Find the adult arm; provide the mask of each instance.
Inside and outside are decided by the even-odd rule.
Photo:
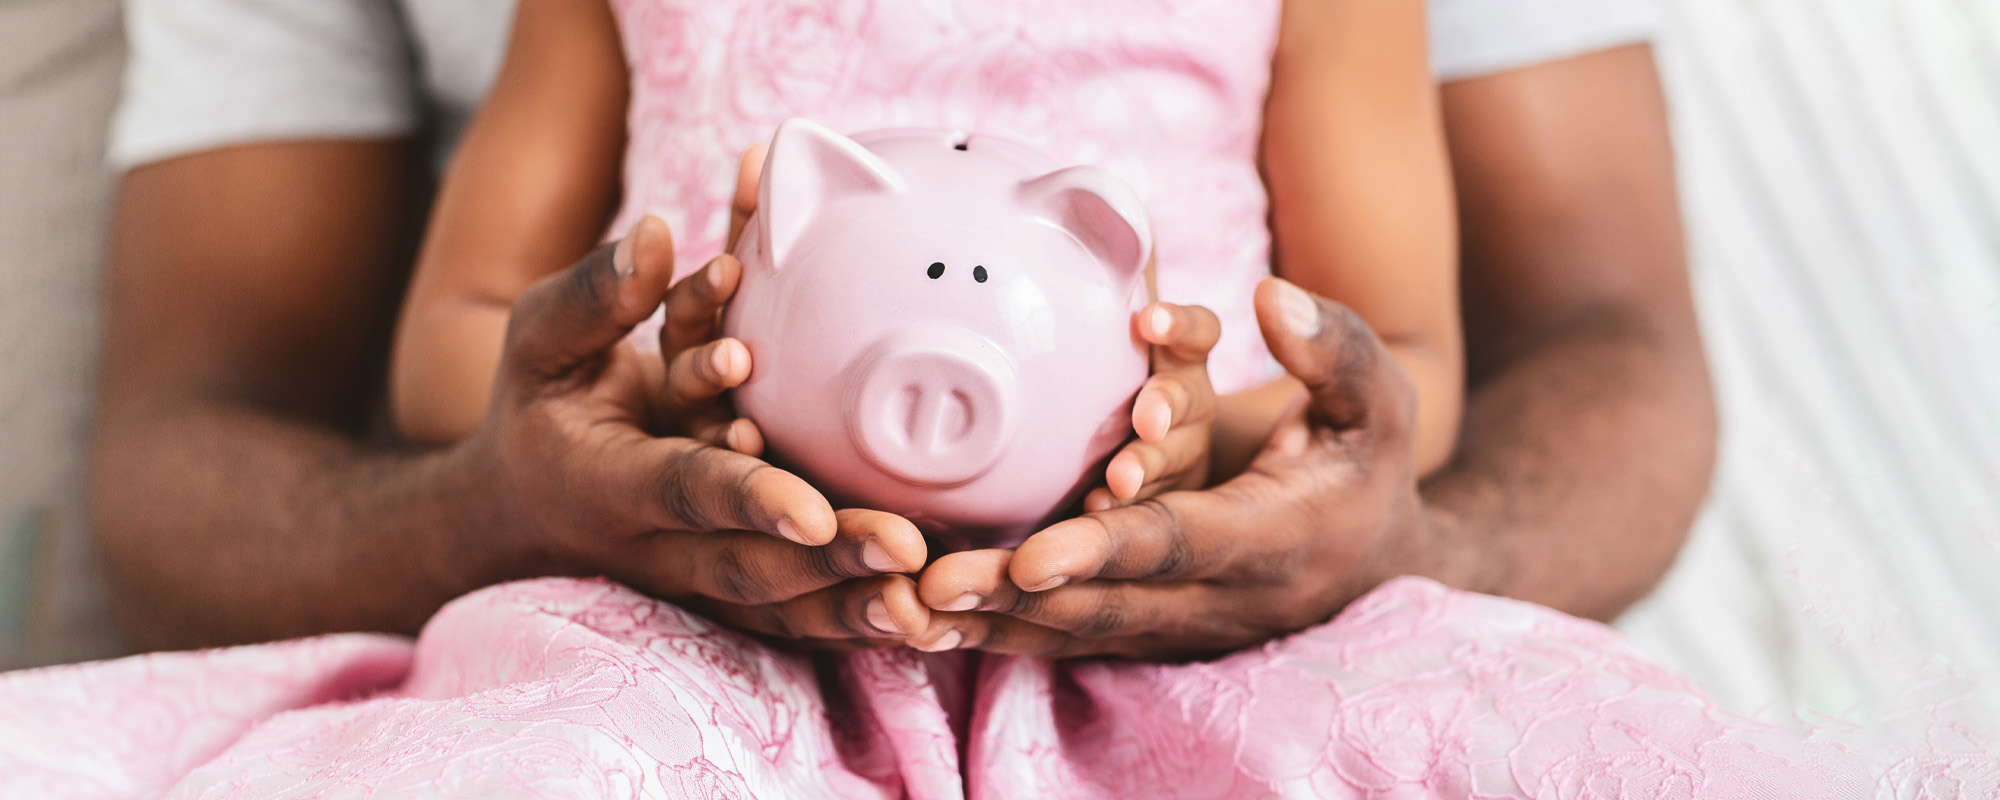
[[[618,341],[662,300],[673,266],[665,231],[635,234],[620,257],[607,246],[531,288],[513,310],[492,413],[474,434],[442,450],[402,450],[373,445],[361,435],[384,349],[415,155],[406,141],[275,142],[207,151],[135,168],[124,180],[114,232],[93,478],[95,530],[116,610],[128,635],[145,647],[190,647],[345,630],[413,631],[444,601],[467,590],[508,578],[555,574],[609,574],[655,595],[705,600],[719,616],[762,630],[823,638],[877,635],[866,610],[880,597],[902,626],[920,626],[922,612],[899,575],[836,585],[846,578],[913,569],[924,561],[917,530],[894,518],[833,511],[803,482],[740,454],[643,432],[647,385]],[[868,567],[871,540],[892,556],[887,570]]]
[[[1209,654],[1247,646],[1323,621],[1360,595],[1396,575],[1425,575],[1459,588],[1527,599],[1575,614],[1609,620],[1645,594],[1671,565],[1705,493],[1714,453],[1715,415],[1688,284],[1663,100],[1648,47],[1626,47],[1447,86],[1443,108],[1460,198],[1469,395],[1453,461],[1417,487],[1410,433],[1412,390],[1404,373],[1381,369],[1388,352],[1354,313],[1322,299],[1304,304],[1275,281],[1260,290],[1258,311],[1273,353],[1312,390],[1305,414],[1289,417],[1245,473],[1206,492],[1178,492],[1059,524],[1030,538],[1009,558],[964,554],[943,557],[924,574],[920,594],[931,607],[979,610],[936,614],[916,647],[966,646],[1049,655],[1109,653],[1154,658]]]
[[[1539,602],[1577,615],[1609,620],[1646,595],[1673,562],[1707,491],[1715,454],[1715,408],[1691,295],[1665,103],[1650,47],[1636,45],[1445,85],[1443,103],[1461,220],[1469,394],[1456,458],[1422,485],[1427,506],[1452,559],[1438,570],[1455,586]]]

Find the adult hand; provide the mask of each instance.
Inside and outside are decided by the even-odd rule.
[[[1282,280],[1269,279],[1257,289],[1256,309],[1272,354],[1307,387],[1244,473],[1210,490],[1171,492],[1136,504],[1087,514],[1040,531],[1014,550],[985,550],[946,555],[920,576],[919,596],[934,610],[929,629],[909,643],[927,651],[962,647],[1050,657],[1102,655],[1171,659],[1217,654],[1256,644],[1325,621],[1351,601],[1391,576],[1424,571],[1429,526],[1417,490],[1412,433],[1415,396],[1406,374],[1357,315],[1332,301],[1315,297]]]
[[[608,576],[753,632],[835,646],[896,643],[925,627],[928,616],[905,573],[922,568],[927,550],[917,528],[892,514],[853,510],[838,513],[806,482],[751,456],[690,437],[655,437],[646,428],[661,411],[698,409],[718,392],[703,388],[730,382],[719,371],[695,366],[724,364],[728,340],[694,345],[703,335],[692,320],[712,315],[730,281],[712,282],[707,271],[669,300],[674,248],[666,224],[648,217],[618,244],[600,247],[574,267],[535,284],[514,306],[490,410],[484,423],[454,454],[485,479],[496,505],[495,524],[523,550],[545,553],[556,570]],[[654,382],[660,370],[626,340],[628,333],[666,300],[670,322],[662,337],[670,358],[688,367],[662,391]],[[703,426],[697,418],[676,423],[690,433]],[[728,433],[707,425],[710,440]]]

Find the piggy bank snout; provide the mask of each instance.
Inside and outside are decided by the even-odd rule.
[[[930,330],[895,336],[876,345],[850,372],[845,414],[849,435],[865,459],[888,474],[909,483],[928,486],[946,486],[968,482],[989,470],[1002,455],[1011,429],[1015,398],[1012,366],[996,345],[971,332]]]

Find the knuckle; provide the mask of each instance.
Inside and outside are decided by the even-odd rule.
[[[808,574],[823,580],[836,580],[849,577],[849,571],[843,567],[840,558],[835,555],[833,547],[827,546],[806,547],[803,555],[805,562],[804,566]]]
[[[1015,590],[999,592],[1006,598],[993,605],[992,612],[1016,616],[1037,616],[1043,611],[1044,599],[1041,594]]]
[[[1148,516],[1144,523],[1148,528],[1163,532],[1162,548],[1153,566],[1142,578],[1154,578],[1183,574],[1192,567],[1195,559],[1192,547],[1181,528],[1180,521],[1173,508],[1156,498],[1149,498],[1133,505],[1133,509]]]
[[[756,604],[770,602],[774,594],[770,582],[762,572],[751,565],[738,548],[730,547],[722,549],[712,563],[710,582],[718,599],[739,604]]]
[[[1177,423],[1184,421],[1190,405],[1191,393],[1183,377],[1178,374],[1161,376],[1155,387],[1172,412],[1173,420]]]
[[[716,500],[722,504],[721,518],[729,520],[740,520],[746,523],[752,519],[756,483],[768,473],[778,473],[776,469],[763,462],[756,462],[754,466],[739,473],[730,491],[721,494]],[[720,455],[726,451],[705,447],[704,452]]]
[[[1190,306],[1187,311],[1192,322],[1188,327],[1188,344],[1205,356],[1219,341],[1221,330],[1221,324],[1218,316],[1208,308],[1201,306]]]
[[[1139,463],[1148,481],[1158,478],[1164,465],[1168,460],[1165,450],[1162,446],[1138,440],[1126,448]]]
[[[655,491],[655,501],[663,518],[670,526],[684,530],[704,530],[708,528],[700,503],[695,498],[701,491],[699,478],[705,466],[702,454],[708,449],[704,444],[682,449],[663,465],[658,476],[658,485]]]
[[[759,616],[768,634],[789,640],[796,640],[802,638],[802,630],[793,620],[788,610],[782,606],[764,606]]]
[[[601,258],[594,255],[582,264],[572,269],[561,284],[566,306],[576,309],[594,309],[607,308],[614,298],[609,291],[615,268],[610,258]]]
[[[1122,600],[1113,595],[1108,597],[1095,609],[1072,631],[1076,636],[1086,638],[1098,638],[1108,636],[1125,630],[1129,623],[1129,614]]]

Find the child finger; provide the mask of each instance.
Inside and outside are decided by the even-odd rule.
[[[928,547],[921,532],[915,525],[899,515],[867,509],[842,509],[835,513],[837,529],[836,542],[851,543],[852,551],[865,569],[876,572],[918,573],[928,560]]]
[[[738,179],[731,206],[730,224],[726,241],[728,249],[734,250],[744,227],[757,205],[762,170],[769,144],[759,143],[746,150],[740,160]]]
[[[1205,363],[1221,334],[1221,325],[1216,315],[1206,307],[1155,302],[1142,309],[1138,316],[1138,329],[1142,339],[1155,346],[1153,363],[1157,372],[1176,366]]]
[[[764,448],[764,441],[759,428],[751,421],[745,418],[727,418],[726,414],[718,413],[711,419],[697,423],[691,427],[692,438],[720,447],[724,447],[746,455],[761,456]]]
[[[932,614],[930,628],[907,642],[911,647],[929,652],[939,652],[958,649],[975,649],[987,652],[1047,658],[1055,658],[1115,654],[1135,654],[1142,651],[1139,643],[1126,637],[1090,639],[1004,615],[978,612],[959,614],[941,612]]]
[[[1156,444],[1142,441],[1129,443],[1106,467],[1106,487],[1117,500],[1128,501],[1143,499],[1172,488],[1172,481],[1201,467],[1208,457],[1207,432],[1196,428],[1185,427],[1174,430],[1163,442]]]
[[[903,575],[885,575],[872,578],[855,579],[777,603],[763,604],[737,604],[719,601],[704,603],[704,611],[739,627],[783,639],[846,640],[902,639],[928,631],[931,612],[916,599],[913,580]]]
[[[665,401],[669,409],[686,409],[716,397],[746,380],[752,368],[749,350],[739,339],[723,338],[681,352],[673,357],[667,368]]]
[[[918,588],[919,598],[929,607],[936,611],[962,612],[1012,604],[1019,591],[1008,578],[1008,563],[1013,551],[1002,549],[988,549],[957,552],[943,556],[927,567],[919,577]]]
[[[663,324],[659,334],[661,351],[669,357],[714,338],[719,324],[719,313],[733,294],[741,278],[741,264],[732,256],[725,254],[712,259],[700,270],[675,283],[669,290],[663,304]]]
[[[1171,371],[1163,371],[1149,378],[1134,399],[1132,413],[1133,428],[1141,440],[1156,443],[1162,441],[1172,429],[1190,424],[1210,421],[1215,417],[1217,400],[1203,365],[1179,367]]]

